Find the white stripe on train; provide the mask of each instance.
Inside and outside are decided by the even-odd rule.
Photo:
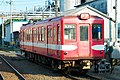
[[[61,50],[70,51],[75,50],[79,47],[72,45],[61,45],[51,44],[39,43],[35,42],[37,43],[33,42],[35,43],[29,42],[20,42],[21,45],[32,46],[44,48],[47,48],[55,50]],[[93,49],[94,50],[104,50],[104,45],[95,45],[90,47]]]
[[[37,43],[33,42],[35,43],[29,42],[20,42],[21,45],[32,46],[44,48],[47,48],[55,50],[63,50],[67,51],[76,50],[77,48],[77,46],[71,45],[61,45],[51,44],[39,43],[35,42]]]

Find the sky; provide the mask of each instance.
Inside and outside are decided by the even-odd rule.
[[[22,12],[28,10],[32,10],[33,8],[33,6],[40,7],[38,6],[42,7],[45,6],[45,1],[47,0],[11,0],[12,2],[12,3],[11,7],[12,5],[11,9],[12,7],[12,12]],[[0,0],[0,14],[7,12],[10,12],[10,4],[9,6],[10,0]],[[1,23],[1,18],[0,20],[0,25]]]
[[[33,6],[41,6],[41,7],[45,5],[45,1],[47,0],[11,0],[12,2],[12,11],[23,11],[24,10],[25,12],[27,6],[27,10],[32,9],[33,9]],[[0,11],[9,11],[10,9],[10,5],[9,4],[10,0],[0,0]]]

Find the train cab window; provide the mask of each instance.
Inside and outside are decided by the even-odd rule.
[[[80,26],[80,41],[88,41],[88,26]]]
[[[92,39],[101,39],[102,37],[102,24],[93,24],[92,27]]]
[[[68,39],[69,40],[77,38],[76,37],[76,28],[75,24],[65,24],[64,27],[64,39]]]

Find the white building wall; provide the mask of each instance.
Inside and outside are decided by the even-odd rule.
[[[63,11],[70,10],[71,9],[75,9],[74,4],[75,6],[75,0],[60,0],[60,10]]]
[[[21,28],[22,24],[26,24],[28,22],[24,21],[26,22],[13,22],[13,32],[18,31],[20,31],[20,26]]]
[[[11,25],[7,25],[6,27],[5,25],[5,36],[4,41],[9,42],[10,42],[11,39],[10,38],[11,33],[10,32],[10,27],[9,26]]]
[[[113,18],[114,20],[115,18],[115,9],[112,8],[115,6],[115,2],[116,0],[107,0],[107,11],[109,14],[109,16]],[[120,4],[120,0],[117,0],[117,17],[117,21],[120,22],[120,8],[119,10],[120,7],[119,2]]]
[[[115,9],[112,8],[115,6],[115,2],[116,0],[107,0],[107,10],[108,14],[111,18],[115,20]],[[117,40],[119,40],[120,42],[120,24],[119,26],[120,22],[120,8],[119,10],[120,7],[119,2],[120,4],[120,0],[117,0],[117,6],[116,5],[117,9],[117,27],[116,25],[117,29],[116,27]],[[113,28],[112,32],[115,34],[115,24],[113,24],[112,23],[111,28]],[[114,37],[116,36],[114,35],[113,35]]]
[[[11,32],[10,25],[11,24],[9,24],[5,26],[5,35],[6,33],[4,41],[9,42],[11,42],[11,37],[12,33],[9,32]],[[25,21],[21,21],[23,22],[13,22],[13,32],[18,31],[20,31],[20,26],[21,28],[22,24],[25,24],[29,22]]]

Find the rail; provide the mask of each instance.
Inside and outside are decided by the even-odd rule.
[[[22,74],[15,68],[3,57],[1,55],[0,58],[8,64],[15,72],[18,77],[19,75],[20,80],[26,80]],[[4,79],[3,78],[3,80],[4,80]]]
[[[2,74],[0,72],[0,80],[5,80]]]

